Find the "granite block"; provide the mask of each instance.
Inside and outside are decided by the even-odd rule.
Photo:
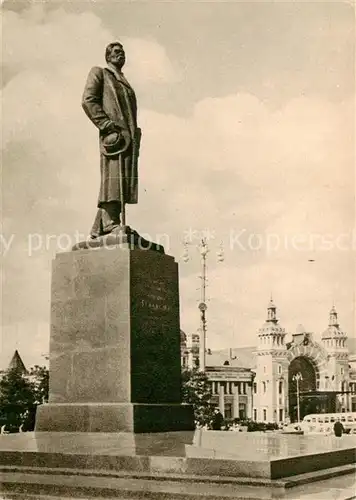
[[[234,460],[230,459],[229,460],[216,458],[212,459],[206,458],[187,458],[187,469],[190,474],[206,476],[213,475],[217,475],[225,477],[246,477],[271,478],[271,468],[269,460],[263,460],[254,461],[239,459]]]
[[[74,404],[58,403],[49,403],[38,407],[36,419],[36,431],[69,432],[98,432],[102,433],[125,432],[134,432],[138,433],[189,430],[194,430],[193,411],[191,405],[177,404],[149,404],[115,403],[110,404],[102,403]]]
[[[179,312],[178,267],[173,257],[154,251],[117,247],[82,250],[58,255],[53,264],[51,315],[50,360],[50,385],[49,404],[39,408],[36,425],[37,430],[48,431],[115,432],[123,429],[134,432],[193,429],[193,410],[185,405],[181,405],[180,331]],[[161,411],[157,411],[157,405],[161,405]]]
[[[288,476],[291,476],[318,471],[332,467],[337,467],[356,462],[356,448],[348,448],[350,449],[333,450],[332,453],[328,452],[320,453],[312,453],[301,456],[290,457],[282,459],[271,460],[271,478],[276,479]]]

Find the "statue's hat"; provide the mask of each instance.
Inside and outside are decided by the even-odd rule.
[[[123,152],[128,148],[129,144],[129,138],[128,138],[119,132],[113,132],[102,138],[101,143],[101,150],[104,155],[108,157],[116,156]]]

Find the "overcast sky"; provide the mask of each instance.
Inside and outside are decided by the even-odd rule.
[[[125,74],[137,92],[143,139],[140,161],[139,205],[128,207],[128,223],[138,231],[165,244],[166,251],[180,261],[181,327],[189,334],[199,329],[199,256],[196,245],[203,234],[209,237],[208,276],[208,345],[212,349],[256,344],[256,331],[265,319],[268,300],[272,292],[282,325],[291,333],[300,322],[318,337],[327,326],[329,309],[335,302],[342,328],[354,337],[354,251],[352,245],[355,212],[354,149],[354,9],[346,2],[90,2],[26,2],[4,1],[3,6],[3,80],[2,84],[3,234],[2,238],[3,270],[3,327],[1,340],[2,354],[8,356],[17,346],[27,363],[39,362],[41,353],[48,353],[51,263],[56,252],[71,247],[79,233],[88,234],[95,213],[99,181],[97,132],[81,109],[81,95],[89,68],[104,64],[104,49],[108,42],[121,39],[128,55]],[[182,262],[183,239],[191,237],[190,262]],[[223,241],[225,261],[217,264],[216,252]]]

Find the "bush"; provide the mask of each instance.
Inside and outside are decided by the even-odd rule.
[[[254,431],[264,432],[267,430],[276,430],[278,429],[278,425],[279,424],[270,422],[271,423],[261,422],[249,421],[247,425],[248,429],[247,427],[248,432],[256,432]]]

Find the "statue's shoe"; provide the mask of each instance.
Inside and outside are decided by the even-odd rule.
[[[85,250],[99,248],[112,248],[113,246],[124,245],[128,246],[132,249],[149,250],[157,251],[161,253],[165,253],[163,245],[149,241],[142,237],[134,230],[128,226],[123,226],[116,224],[111,227],[111,231],[99,236],[92,234],[85,242],[80,242],[73,246],[71,250]]]
[[[121,226],[119,223],[114,223],[116,224],[110,224],[109,226],[105,227],[103,231],[103,235],[105,235],[117,232],[120,230]]]

